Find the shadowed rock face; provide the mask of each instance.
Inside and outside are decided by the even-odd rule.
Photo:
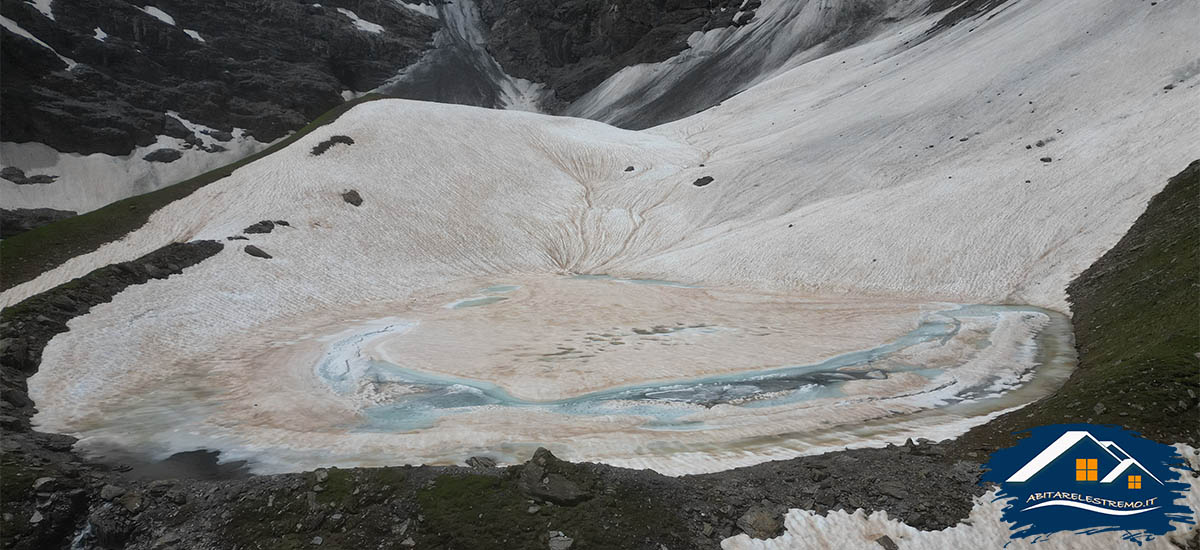
[[[277,1],[268,2],[155,0],[152,4],[175,19],[173,26],[139,9],[140,4],[118,0],[55,0],[51,5],[53,20],[22,0],[0,1],[2,15],[51,47],[54,51],[4,28],[0,54],[3,141],[43,143],[63,152],[127,154],[135,147],[153,144],[156,135],[192,134],[164,113],[175,110],[188,120],[226,132],[241,127],[261,142],[274,141],[343,101],[342,90],[367,91],[379,85],[412,62],[428,47],[437,21],[390,0],[329,0],[316,7],[313,2]],[[349,9],[360,18],[384,27],[378,34],[363,30],[337,8]],[[71,71],[59,55],[78,63]]]
[[[625,66],[666,60],[687,48],[687,39],[693,33],[750,22],[754,10],[762,3],[758,0],[676,0],[653,2],[638,0],[480,0],[479,7],[484,22],[489,28],[488,47],[502,67],[513,76],[548,84],[555,92],[559,102],[570,103]]]

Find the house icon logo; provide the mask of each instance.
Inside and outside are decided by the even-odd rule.
[[[1038,537],[1035,541],[1058,532],[1089,534],[1107,531],[1123,531],[1126,539],[1139,543],[1167,533],[1192,522],[1190,509],[1182,503],[1189,485],[1180,480],[1184,461],[1174,447],[1147,440],[1118,427],[1077,424],[1044,426],[1030,430],[1028,436],[1013,447],[995,452],[985,467],[989,470],[982,480],[1000,485],[999,499],[1007,499],[1002,518],[1013,525],[1013,538]]]

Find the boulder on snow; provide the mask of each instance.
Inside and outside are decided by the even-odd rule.
[[[694,181],[693,185],[698,187],[702,187],[707,185],[714,181],[714,178],[710,176],[704,176]]]
[[[166,148],[160,148],[144,156],[143,159],[152,162],[170,163],[182,157],[182,153],[176,149]]]
[[[242,232],[246,234],[263,234],[270,233],[274,229],[276,224],[269,220],[263,220],[247,227]]]
[[[47,175],[43,174],[37,175],[27,176],[22,169],[11,166],[0,169],[0,177],[18,185],[41,184],[48,184],[54,182],[59,176]]]
[[[360,206],[363,202],[362,198],[357,191],[352,189],[341,194],[344,201],[354,206]]]
[[[270,259],[273,257],[256,246],[252,245],[248,245],[244,247],[244,251],[248,254],[255,257],[266,259]]]
[[[208,135],[214,139],[221,142],[229,142],[234,138],[230,132],[218,130],[211,130],[204,132]]]

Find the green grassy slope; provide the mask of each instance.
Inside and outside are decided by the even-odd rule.
[[[982,451],[1012,445],[1014,431],[1045,424],[1080,422],[1119,425],[1164,443],[1184,442],[1200,447],[1200,215],[1200,159],[1170,180],[1120,241],[1068,286],[1079,359],[1078,367],[1058,393],[971,431],[963,437],[964,449]]]

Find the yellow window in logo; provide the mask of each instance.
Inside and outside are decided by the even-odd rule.
[[[1142,476],[1138,475],[1129,475],[1128,478],[1128,489],[1140,489],[1141,487]]]
[[[1076,481],[1098,481],[1098,459],[1076,459]],[[1140,479],[1139,484],[1140,487]]]

